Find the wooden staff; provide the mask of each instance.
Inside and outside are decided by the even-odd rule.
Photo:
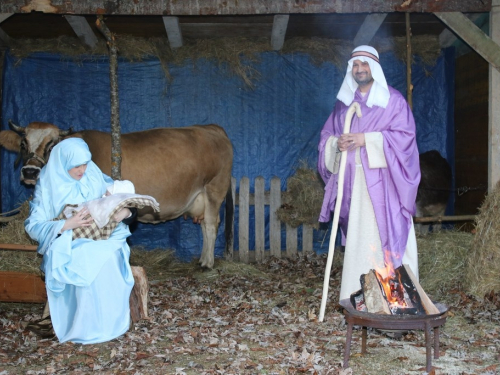
[[[340,212],[340,208],[342,203],[344,178],[347,156],[347,151],[342,151],[338,179],[338,190],[334,212],[334,216],[330,238],[329,249],[325,271],[322,299],[319,317],[319,321],[323,322],[327,298],[328,294],[330,274],[335,247],[335,243],[338,226]],[[345,134],[350,132],[351,123],[355,112],[358,117],[361,117],[361,111],[359,103],[353,102],[346,113],[346,117],[343,132]]]

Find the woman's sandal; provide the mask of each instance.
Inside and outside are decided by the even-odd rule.
[[[53,338],[55,337],[55,333],[52,325],[50,315],[46,317],[37,321],[28,323],[26,327],[25,328],[43,338]]]

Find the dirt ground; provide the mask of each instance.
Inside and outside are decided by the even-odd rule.
[[[207,272],[195,269],[188,274],[148,273],[150,283],[149,320],[144,320],[134,325],[125,335],[106,343],[90,345],[60,343],[55,339],[41,339],[24,328],[27,321],[39,319],[43,306],[38,304],[0,303],[0,375],[17,374],[70,374],[87,373],[110,374],[379,374],[425,374],[425,341],[423,331],[412,331],[397,340],[374,330],[368,332],[368,354],[360,356],[361,330],[354,330],[349,368],[343,369],[342,364],[346,338],[346,327],[342,311],[338,306],[341,254],[337,254],[331,277],[328,303],[324,321],[320,323],[317,318],[321,301],[326,256],[312,255],[295,260],[271,259],[260,265],[231,267],[231,262],[218,260],[214,270]],[[431,374],[500,374],[500,294],[492,294],[480,301],[454,289],[439,301],[449,306],[448,318],[440,333],[440,359],[434,359]]]

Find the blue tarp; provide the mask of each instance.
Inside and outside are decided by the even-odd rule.
[[[233,176],[239,181],[244,175],[252,180],[258,176],[263,176],[269,190],[271,177],[278,176],[283,181],[281,189],[286,190],[286,180],[305,159],[312,168],[316,165],[319,133],[334,105],[336,95],[345,73],[328,62],[319,66],[313,65],[306,54],[283,55],[275,52],[260,53],[260,62],[250,63],[261,74],[253,89],[248,88],[240,78],[229,74],[227,68],[211,61],[200,60],[195,63],[188,61],[182,66],[170,65],[171,82],[166,79],[159,61],[154,59],[134,63],[120,60],[118,72],[121,129],[125,133],[157,127],[180,127],[196,124],[216,123],[224,127],[234,146]],[[64,129],[71,127],[76,131],[88,129],[110,130],[109,62],[106,57],[92,57],[75,61],[70,58],[52,54],[39,53],[19,61],[7,52],[5,56],[3,76],[2,129],[8,129],[8,120],[23,126],[35,120],[53,123]],[[453,161],[453,128],[454,50],[444,50],[435,67],[414,64],[412,71],[414,113],[417,125],[417,140],[420,152],[436,149],[451,162]],[[189,260],[200,255],[202,240],[201,229],[190,221],[178,220],[156,225],[138,224],[134,225],[130,243],[148,248],[175,248],[180,259]],[[23,187],[19,181],[20,168],[14,170],[15,153],[2,150],[1,165],[2,207],[4,211],[15,208],[32,194],[32,189]],[[384,53],[380,58],[388,83],[406,95],[406,66],[391,53]],[[315,234],[315,249],[320,252],[327,249],[328,241],[323,241],[324,232],[320,231]],[[216,244],[216,257],[222,257],[224,248],[223,224],[221,225]]]

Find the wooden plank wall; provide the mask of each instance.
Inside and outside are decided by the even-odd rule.
[[[488,178],[488,64],[481,56],[474,52],[470,52],[456,59],[455,92],[455,184],[458,189],[472,188],[467,192],[461,194],[459,190],[455,196],[455,215],[469,215],[478,213],[478,208],[482,203],[487,192]]]

